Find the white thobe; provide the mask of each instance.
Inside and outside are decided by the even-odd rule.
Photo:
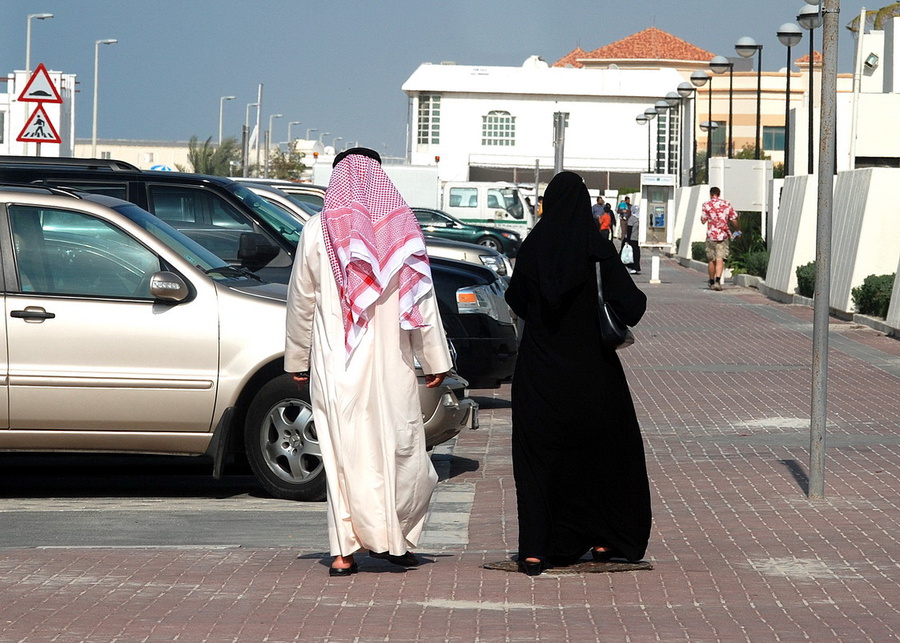
[[[399,321],[399,299],[396,277],[375,304],[364,335],[347,362],[339,294],[326,251],[322,220],[316,215],[304,225],[289,287],[285,368],[287,372],[309,371],[312,409],[327,479],[329,543],[332,555],[348,556],[361,549],[401,555],[416,545],[423,527],[437,476],[427,453],[413,357],[414,352],[427,374],[448,372],[452,365],[433,289],[418,304],[426,326],[415,330],[402,330]]]

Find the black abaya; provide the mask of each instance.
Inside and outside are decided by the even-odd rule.
[[[512,386],[513,457],[519,524],[519,559],[540,558],[555,564],[571,564],[595,546],[611,547],[630,560],[638,560],[645,554],[651,523],[650,496],[641,434],[622,366],[615,352],[601,348],[597,320],[598,303],[594,266],[599,260],[606,299],[627,324],[635,325],[645,310],[646,298],[634,284],[611,242],[601,237],[590,216],[590,198],[579,176],[563,172],[553,180],[545,193],[543,217],[522,245],[506,297],[509,304],[525,323]]]

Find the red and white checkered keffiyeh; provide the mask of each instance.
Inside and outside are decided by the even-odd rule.
[[[334,169],[325,196],[322,216],[326,247],[340,296],[348,360],[367,328],[372,307],[393,277],[399,273],[400,308],[398,312],[400,326],[405,329],[421,328],[425,325],[417,304],[429,291],[432,281],[423,235],[414,215],[378,162],[371,158],[353,154],[341,160]]]

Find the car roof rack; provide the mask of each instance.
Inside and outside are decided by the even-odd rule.
[[[55,195],[69,196],[74,198],[83,199],[83,191],[72,188],[35,184],[5,183],[0,183],[0,192],[10,192],[15,191],[43,193]]]
[[[2,155],[0,159],[0,165],[33,165],[63,167],[75,167],[79,168],[118,171],[142,171],[137,167],[127,162],[113,159],[100,159],[65,157],[42,157],[20,156],[10,156]]]

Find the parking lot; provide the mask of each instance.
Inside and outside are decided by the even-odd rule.
[[[362,557],[359,574],[349,579],[328,579],[323,505],[268,499],[249,477],[239,475],[217,482],[187,465],[168,473],[155,464],[79,482],[72,467],[28,455],[38,463],[24,471],[13,455],[3,456],[0,499],[0,641],[294,641],[476,641],[644,641],[897,640],[900,629],[900,385],[900,342],[861,326],[834,320],[831,343],[825,500],[807,499],[812,310],[770,302],[755,291],[730,286],[720,293],[705,288],[705,276],[663,259],[660,285],[648,285],[646,275],[637,277],[650,302],[633,347],[622,353],[645,436],[655,518],[647,559],[654,569],[613,574],[548,572],[538,578],[482,568],[513,556],[517,533],[511,464],[509,386],[471,392],[481,407],[481,426],[436,449],[432,458],[442,476],[419,552],[427,564],[407,571]],[[54,529],[59,542],[48,543],[47,529]],[[132,526],[132,539],[114,533]]]

